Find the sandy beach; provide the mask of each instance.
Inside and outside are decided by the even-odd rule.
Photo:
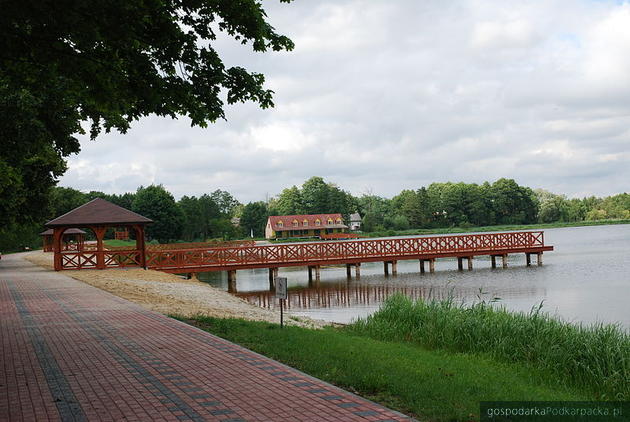
[[[121,269],[91,270],[68,270],[61,273],[75,279],[106,291],[147,308],[164,314],[177,315],[188,317],[199,315],[223,318],[241,318],[249,320],[274,322],[279,324],[280,316],[278,311],[260,308],[228,293],[193,279],[187,280],[175,275],[152,270],[133,268]],[[24,258],[35,264],[53,271],[53,254],[40,251],[34,251],[24,255]],[[285,317],[285,322],[290,325],[296,325],[315,328],[320,328],[328,323],[301,317]]]

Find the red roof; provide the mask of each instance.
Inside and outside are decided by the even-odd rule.
[[[270,216],[268,221],[269,221],[273,230],[277,231],[298,229],[302,230],[307,229],[332,228],[347,228],[347,226],[343,224],[343,216],[339,213],[335,213],[333,214],[298,215],[274,216]],[[315,224],[318,219],[321,223],[319,226]],[[332,219],[332,224],[328,224],[328,219]],[[304,220],[307,220],[307,226],[303,225]],[[298,225],[294,227],[293,222],[297,221]],[[279,227],[278,223],[282,221],[283,225]],[[341,220],[341,224],[337,223],[337,219]]]
[[[45,227],[61,227],[65,226],[76,227],[83,227],[93,225],[139,224],[143,224],[152,223],[152,220],[100,198],[96,198],[91,201],[74,209],[63,215],[46,223]]]

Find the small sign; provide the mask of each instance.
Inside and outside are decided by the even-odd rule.
[[[275,297],[281,299],[287,299],[287,278],[285,277],[277,277],[275,280],[275,286],[276,288]]]

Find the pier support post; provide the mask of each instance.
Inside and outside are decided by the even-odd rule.
[[[308,279],[309,283],[313,281],[313,268],[312,266],[308,266]]]
[[[392,266],[392,275],[397,275],[397,261],[393,261],[391,262]]]
[[[463,258],[461,257],[457,257],[458,265],[458,270],[461,271],[463,270]]]
[[[471,256],[467,257],[468,265],[468,269],[470,272],[473,268],[473,258],[474,257]]]
[[[543,264],[543,252],[538,252],[537,255],[537,264],[538,266],[542,266]]]
[[[228,272],[227,270],[228,286],[228,292],[232,293],[236,293],[237,292],[236,283],[236,270],[229,270]]]
[[[346,272],[347,278],[351,278],[351,264],[346,264]]]
[[[502,256],[502,264],[503,268],[507,268],[508,266],[507,258],[508,256],[509,255],[505,254],[503,255]]]
[[[356,263],[355,266],[355,276],[357,279],[360,278],[360,273],[361,263]]]
[[[429,262],[429,269],[430,273],[434,273],[435,271],[435,259],[430,259]]]
[[[270,289],[274,289],[275,287],[275,279],[277,278],[278,274],[278,268],[269,268],[269,287]]]
[[[320,280],[320,267],[319,265],[314,267],[315,271],[315,278],[316,282],[319,282]]]
[[[388,266],[389,262],[387,261],[385,261],[383,262],[384,266],[384,273],[385,275],[389,275],[389,264]]]
[[[491,255],[491,266],[494,270],[496,267],[496,255]]]
[[[422,260],[419,260],[420,268],[420,273],[423,274],[425,273],[425,269],[424,260],[420,259]]]
[[[526,266],[531,266],[531,254],[529,253],[524,254],[526,255]]]

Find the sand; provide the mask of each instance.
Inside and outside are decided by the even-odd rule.
[[[156,271],[133,268],[124,269],[90,270],[73,270],[63,271],[63,274],[138,304],[148,309],[162,313],[187,317],[202,315],[221,318],[240,318],[257,321],[265,321],[279,323],[280,312],[258,307],[228,293],[196,280],[186,280],[176,275]],[[35,251],[25,255],[26,260],[53,271],[52,253],[45,253],[41,251]],[[287,324],[315,328],[320,328],[328,323],[301,317],[284,318]]]

